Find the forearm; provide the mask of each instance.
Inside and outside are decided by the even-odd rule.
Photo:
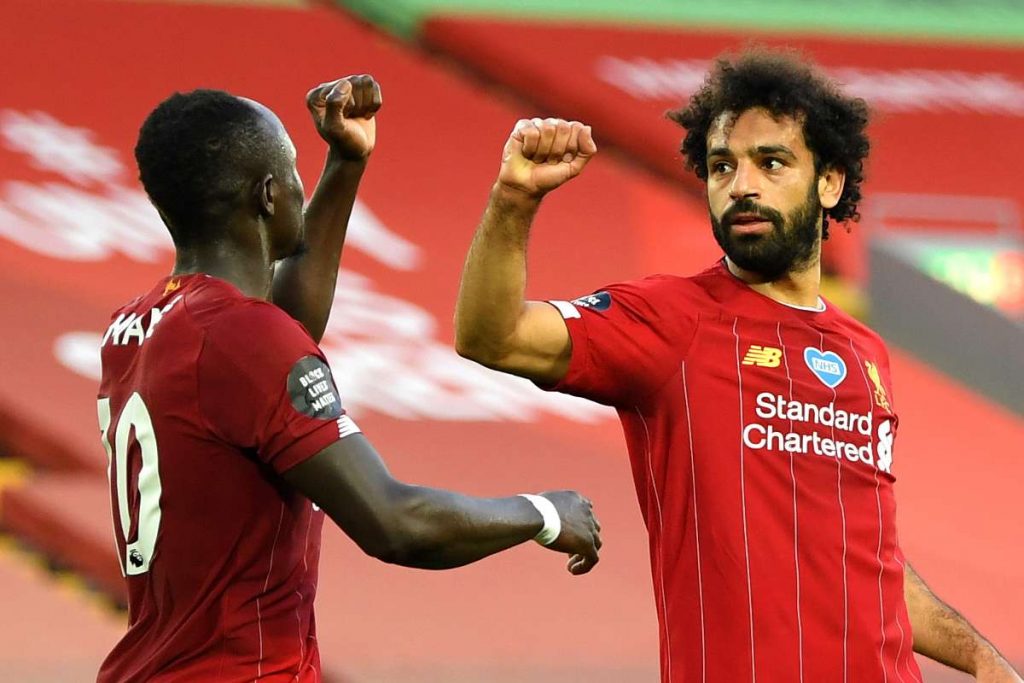
[[[407,486],[403,499],[399,534],[394,555],[386,560],[405,566],[427,569],[444,569],[466,565],[534,538],[544,525],[540,514],[529,501],[519,496],[495,499],[475,498],[443,490]]]
[[[305,212],[304,222],[306,249],[303,253],[283,260],[277,264],[273,280],[272,297],[274,302],[305,326],[315,341],[319,342],[325,330],[333,300],[340,258],[359,184],[366,166],[366,160],[352,161],[343,159],[333,151],[329,151],[323,172]]]
[[[492,190],[489,202],[475,235],[465,263],[455,314],[456,347],[460,354],[484,361],[489,357],[500,356],[504,346],[513,336],[525,306],[526,268],[526,254],[530,225],[539,206],[539,201],[497,185]]]
[[[907,563],[905,573],[905,596],[913,632],[913,647],[915,652],[961,671],[975,675],[981,669],[995,665],[1009,667],[992,644],[982,637],[966,619],[955,610],[935,596],[912,567]]]

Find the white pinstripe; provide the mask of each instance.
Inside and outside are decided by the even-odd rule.
[[[268,570],[262,592],[265,593],[269,585],[269,581],[272,571],[274,555],[279,537],[285,511],[285,505],[282,501],[278,525],[270,555]],[[259,659],[257,663],[257,675],[253,682],[258,680],[262,675],[263,644],[262,629],[262,622],[260,600],[258,597],[256,602],[257,608],[259,643]]]
[[[746,505],[745,493],[744,445],[742,435],[745,429],[743,403],[743,388],[740,361],[740,338],[737,332],[738,318],[734,318],[733,332],[735,340],[735,354],[738,385],[740,432],[740,475],[744,544],[746,570],[750,637],[751,647],[751,663],[752,683],[756,683],[756,670],[753,611],[752,602],[752,590],[750,568]]]
[[[633,409],[637,414],[643,427],[644,434],[647,438],[647,446],[644,451],[647,457],[647,471],[650,478],[650,486],[654,493],[654,503],[657,507],[657,576],[658,582],[662,588],[662,612],[665,616],[665,645],[669,650],[669,683],[672,683],[672,636],[669,630],[669,604],[665,598],[665,554],[664,550],[665,534],[665,525],[662,520],[662,498],[657,493],[657,484],[654,480],[654,469],[650,461],[650,431],[647,427],[647,422],[640,411],[639,405],[634,405]]]
[[[899,670],[899,666],[905,637],[905,633],[899,619],[899,615],[897,615],[896,623],[900,634],[900,641],[898,649],[894,668],[898,678],[901,682],[905,680]],[[894,548],[893,559],[897,562],[905,574],[904,564],[898,557]],[[911,673],[908,667],[908,673]]]
[[[307,527],[303,549],[303,578],[308,574],[308,545],[313,515],[315,514],[311,506],[308,513]],[[295,591],[301,601],[295,610],[298,624],[300,643],[300,672],[301,670],[301,663],[305,657],[305,638],[302,632],[302,627],[301,616],[299,611],[302,605],[303,596],[300,591]]]
[[[658,515],[659,541],[659,556],[658,560],[660,589],[664,624],[663,629],[665,634],[668,657],[667,669],[668,673],[668,683],[672,682],[672,669],[671,660],[672,654],[670,632],[668,625],[667,602],[665,598],[663,542],[663,518],[662,507],[654,476],[651,458],[651,440],[648,426],[638,406],[633,407],[644,426],[647,446],[645,450],[650,480],[655,499]]]
[[[849,619],[848,592],[847,567],[847,543],[845,509],[842,496],[842,466],[843,458],[842,454],[837,453],[837,492],[842,524],[843,540],[843,582],[844,616],[843,665],[843,677],[844,683],[848,682],[848,641]],[[820,333],[820,350],[824,353],[825,342],[823,333]],[[837,399],[837,393],[835,387],[831,387],[833,405]],[[832,441],[835,442],[835,430],[833,425],[830,429]]]
[[[884,650],[886,639],[882,579],[884,571],[884,565],[881,559],[881,553],[883,536],[882,519],[882,508],[880,500],[880,484],[877,467],[874,467],[874,473],[876,500],[878,511],[878,523],[879,527],[876,557],[879,563],[878,584],[878,590],[880,614],[880,628],[882,638],[879,651],[879,657],[883,675],[883,683],[887,683],[888,676],[885,665]],[[860,372],[864,381],[870,403],[872,413],[874,413],[875,404],[873,391],[868,378],[865,373],[863,360],[855,349],[852,339],[848,339],[849,346],[857,361]],[[874,433],[869,433],[869,445],[871,452],[875,453],[874,442]]]
[[[796,610],[798,633],[799,670],[801,683],[804,679],[803,640],[801,608],[801,589],[798,544],[798,531],[797,486],[794,467],[794,454],[789,452],[790,468],[793,496],[793,525],[796,597]],[[786,348],[781,335],[781,321],[777,325],[777,334],[789,384],[789,400],[793,401],[793,382],[788,363]],[[790,419],[790,433],[794,428],[794,421]]]
[[[691,495],[693,503],[694,527],[697,561],[698,591],[700,610],[701,627],[702,681],[706,681],[706,658],[704,602],[699,535],[699,523],[696,485],[695,460],[692,435],[693,427],[690,414],[686,376],[686,366],[685,361],[681,364],[682,386],[687,419],[687,428],[691,466]]]

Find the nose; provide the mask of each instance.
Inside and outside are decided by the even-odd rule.
[[[760,193],[756,171],[751,164],[742,161],[738,163],[729,186],[729,195],[732,200],[736,201],[747,198],[755,199],[760,197]]]

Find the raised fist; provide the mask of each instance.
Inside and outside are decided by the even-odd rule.
[[[371,75],[351,75],[317,86],[307,93],[306,102],[320,136],[337,152],[349,160],[359,160],[367,158],[373,151],[375,144],[375,123],[374,116],[381,106],[382,102],[380,86]]]
[[[579,122],[552,118],[544,119],[520,119],[516,124],[505,145],[498,180],[499,184],[538,199],[580,173],[597,150],[590,127]]]

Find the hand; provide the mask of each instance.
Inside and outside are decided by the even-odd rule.
[[[597,151],[590,127],[576,121],[569,122],[554,118],[542,119],[520,119],[516,124],[503,150],[503,156],[498,178],[498,184],[537,199],[581,173],[585,166]]]
[[[580,575],[589,572],[599,561],[598,552],[602,545],[600,534],[600,525],[593,513],[591,501],[574,491],[547,492],[540,494],[553,503],[561,520],[561,532],[554,542],[546,547],[554,551],[568,553],[570,557],[567,568],[571,574]]]
[[[374,116],[381,106],[382,102],[380,86],[370,75],[353,75],[320,85],[307,92],[306,102],[320,136],[345,160],[358,161],[366,159],[373,151],[375,144],[375,123]]]

